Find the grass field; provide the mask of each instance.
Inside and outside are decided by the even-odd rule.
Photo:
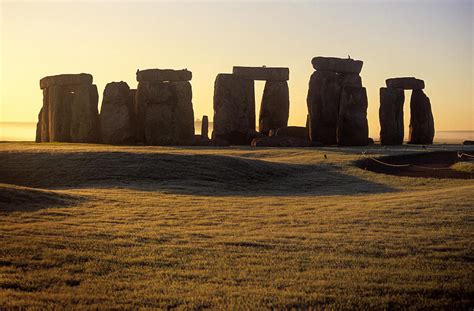
[[[407,308],[468,309],[474,307],[474,180],[465,180],[398,177],[364,171],[354,166],[364,148],[320,148],[316,149],[119,147],[99,145],[66,144],[0,143],[0,309],[9,307],[54,308],[144,308],[212,309],[365,308],[388,309]],[[387,149],[376,146],[367,151],[374,154],[404,153],[422,150],[415,147]]]

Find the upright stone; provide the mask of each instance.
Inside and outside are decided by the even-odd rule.
[[[386,88],[382,87],[380,90],[380,106],[379,111],[380,129],[380,139],[382,145],[400,145],[403,143],[404,133],[403,107],[404,103],[404,92],[402,89]]]
[[[49,125],[49,137],[51,142],[71,142],[70,132],[72,109],[71,105],[72,105],[74,93],[69,88],[56,85],[52,85],[48,87]]]
[[[186,81],[178,81],[174,82],[170,82],[172,91],[176,97],[176,108],[173,117],[173,126],[175,131],[174,144],[185,144],[191,141],[194,137],[195,128],[194,127],[194,114],[192,100],[192,88],[190,82]]]
[[[209,124],[208,117],[207,115],[204,115],[202,119],[201,128],[201,137],[205,139],[207,139],[209,138],[208,131]]]
[[[267,136],[271,130],[273,130],[287,126],[289,115],[289,89],[286,81],[267,81],[264,90],[261,105],[259,119],[259,131]]]
[[[255,131],[255,97],[254,84],[253,80],[247,80],[232,74],[218,74],[215,80],[213,106],[214,108],[213,139],[229,141],[230,144],[239,145],[250,144],[251,141],[249,135],[249,131]]]
[[[38,120],[36,130],[35,142],[37,143],[42,142],[41,138],[42,132],[41,134],[42,120],[43,108],[41,108],[39,113],[38,116]]]
[[[339,114],[339,105],[341,85],[340,84],[340,78],[337,73],[326,71],[316,71],[311,75],[307,99],[308,110],[310,115],[309,125],[310,125],[309,133],[311,142],[319,142],[329,146],[337,143],[337,133],[336,133]]]
[[[410,102],[410,112],[409,141],[408,143],[413,144],[432,144],[435,132],[434,125],[434,121],[431,106],[430,100],[422,90],[416,89],[412,91]]]
[[[49,111],[48,92],[48,88],[44,88],[46,89],[43,89],[43,107],[41,108],[41,112],[40,114],[41,118],[40,122],[41,124],[40,133],[40,141],[43,142],[48,142],[50,141],[49,128]]]
[[[82,85],[70,86],[68,91],[73,94],[71,108],[71,117],[70,132],[71,142],[84,143],[95,143],[100,141],[99,128],[100,128],[98,112],[98,91],[96,85],[90,84],[80,84]]]
[[[102,138],[102,142],[109,144],[130,144],[135,142],[135,116],[132,96],[128,84],[125,82],[112,82],[107,84],[104,90],[100,115],[100,119]]]
[[[338,144],[344,146],[363,146],[368,144],[368,129],[367,112],[368,102],[365,88],[361,87],[346,86],[342,89],[340,101],[339,115],[337,131]]]

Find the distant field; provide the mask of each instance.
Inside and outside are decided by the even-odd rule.
[[[321,148],[315,149],[118,147],[103,145],[68,144],[0,143],[0,309],[8,307],[57,308],[119,308],[238,309],[337,308],[382,309],[415,308],[470,309],[474,307],[474,180],[399,177],[373,173],[354,167],[353,161],[360,159],[362,151],[379,155],[425,151],[421,147]],[[463,150],[474,153],[474,149],[465,146]]]

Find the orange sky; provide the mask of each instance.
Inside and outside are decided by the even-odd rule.
[[[427,94],[431,100],[437,130],[474,130],[473,79],[473,1],[406,1],[402,2],[368,1],[285,1],[243,2],[217,1],[195,2],[191,1],[119,2],[27,2],[1,1],[0,121],[35,121],[43,100],[38,80],[46,75],[86,72],[93,74],[101,96],[107,82],[124,80],[132,87],[136,87],[135,74],[137,68],[187,68],[193,72],[193,100],[196,119],[205,114],[213,117],[212,101],[214,78],[220,72],[231,72],[233,65],[268,66],[284,66],[290,68],[290,125],[304,125],[306,117],[306,97],[308,81],[312,71],[311,58],[318,55],[356,58],[365,61],[361,75],[369,97],[368,116],[371,136],[378,136],[379,126],[378,122],[379,90],[386,78],[400,76],[415,76],[425,80]],[[265,82],[256,82],[257,111]],[[406,92],[405,118],[409,117],[409,93]]]

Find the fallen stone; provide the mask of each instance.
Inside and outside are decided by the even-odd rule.
[[[185,69],[181,70],[165,69],[147,69],[145,70],[137,71],[136,78],[138,82],[150,82],[155,81],[159,82],[170,81],[190,81],[192,78],[192,72]]]
[[[256,138],[252,140],[251,145],[253,147],[310,147],[313,145],[308,140],[292,137],[282,137],[284,136],[277,137],[275,136],[271,137],[265,136],[267,137]]]
[[[289,80],[289,68],[283,67],[251,67],[233,66],[233,74],[241,77],[245,79],[256,80],[279,81],[285,81]]]
[[[283,127],[276,129],[274,135],[272,136],[281,137],[290,137],[303,139],[308,140],[308,135],[307,128],[305,127],[291,126],[286,126],[288,127]]]
[[[43,89],[54,85],[57,86],[64,86],[84,84],[92,84],[93,80],[92,75],[84,73],[79,74],[65,74],[50,76],[45,77],[40,80],[40,88]]]
[[[417,89],[424,89],[425,87],[424,81],[413,77],[402,77],[398,78],[391,78],[386,80],[386,83],[387,87],[391,88],[416,90]]]
[[[413,144],[432,144],[435,132],[434,125],[434,121],[431,108],[431,104],[429,99],[422,90],[414,89],[412,93],[410,101],[410,114],[409,139],[408,143]]]
[[[403,143],[404,133],[403,107],[404,103],[404,92],[402,89],[386,88],[382,87],[380,90],[380,106],[379,110],[380,130],[380,140],[382,145],[400,145]]]
[[[339,73],[350,73],[359,74],[361,71],[363,65],[363,61],[359,60],[337,58],[335,57],[323,57],[319,56],[313,58],[312,61],[313,69],[321,71],[327,71]]]
[[[259,131],[267,135],[269,134],[270,130],[287,126],[289,115],[289,89],[286,81],[266,81],[263,93],[259,117]]]
[[[365,87],[361,87],[345,86],[342,90],[341,94],[339,111],[339,115],[337,131],[338,144],[342,146],[365,146],[368,142],[368,128],[367,113],[368,101]]]
[[[208,130],[209,125],[208,116],[204,115],[201,122],[201,137],[204,139],[209,139]]]
[[[310,115],[309,124],[309,132],[310,140],[316,142],[320,142],[326,145],[333,145],[337,144],[337,136],[336,132],[339,113],[339,106],[341,87],[339,74],[327,71],[315,71],[311,76],[309,84],[309,88],[307,98],[308,111]]]
[[[248,145],[247,136],[248,131],[255,131],[255,99],[254,82],[251,80],[247,80],[232,74],[218,74],[215,81],[213,105],[214,109],[213,131],[212,136],[212,140],[225,140],[234,145]]]
[[[465,140],[463,143],[463,145],[474,145],[474,141],[472,140]]]
[[[107,84],[104,90],[100,114],[100,122],[101,126],[102,142],[108,144],[131,144],[135,142],[136,132],[134,105],[130,90],[128,84],[124,82],[112,82]]]

